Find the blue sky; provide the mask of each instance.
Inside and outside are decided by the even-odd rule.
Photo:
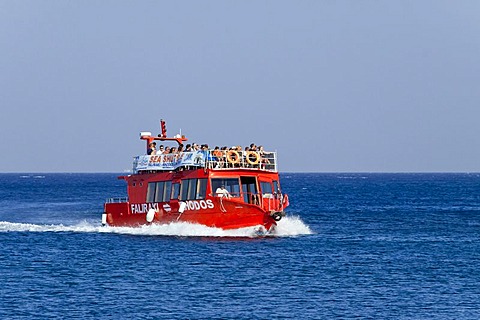
[[[1,145],[0,172],[120,172],[131,167],[132,156],[144,153],[145,146],[137,134],[143,130],[159,133],[159,119],[166,119],[169,135],[181,130],[192,142],[225,145],[263,144],[268,150],[278,150],[280,171],[294,172],[371,172],[480,171],[479,121],[480,117],[480,1],[117,1],[0,1],[0,125]]]

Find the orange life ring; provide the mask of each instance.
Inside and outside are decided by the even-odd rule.
[[[227,161],[232,164],[236,164],[240,163],[240,157],[238,152],[234,150],[229,150],[226,155]]]
[[[248,151],[246,155],[246,161],[251,165],[257,165],[260,161],[260,154],[259,156],[258,152],[252,151]],[[254,156],[255,160],[253,161],[249,158],[252,156]]]
[[[213,155],[218,158],[221,158],[223,155],[222,151],[218,150],[217,150],[213,152]]]

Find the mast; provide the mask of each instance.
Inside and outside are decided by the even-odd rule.
[[[182,135],[178,134],[173,137],[167,137],[166,122],[162,119],[161,118],[160,123],[161,133],[156,136],[152,136],[151,132],[141,132],[140,135],[140,139],[142,140],[146,140],[146,149],[148,150],[149,145],[154,141],[176,141],[179,145],[188,140],[184,135]]]

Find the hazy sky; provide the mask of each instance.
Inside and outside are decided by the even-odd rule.
[[[1,145],[0,172],[120,172],[131,167],[132,157],[146,150],[138,135],[141,130],[159,133],[159,119],[165,118],[170,136],[181,130],[192,142],[207,143],[211,146],[262,144],[269,150],[278,150],[280,171],[299,172],[365,171],[369,172],[480,171],[480,1],[389,1],[277,1],[42,1],[0,0],[0,129]]]

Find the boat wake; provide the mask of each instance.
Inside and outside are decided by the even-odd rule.
[[[129,227],[104,227],[94,222],[90,222],[84,221],[75,225],[69,225],[55,224],[49,225],[7,222],[5,221],[0,221],[0,232],[63,232],[86,233],[104,233],[136,235],[159,236],[198,237],[256,237],[260,236],[289,237],[313,234],[312,230],[298,217],[295,216],[291,217],[285,217],[279,222],[275,231],[270,234],[265,234],[259,231],[259,227],[252,227],[228,230],[183,222],[178,222],[161,225],[154,224],[135,228]]]

